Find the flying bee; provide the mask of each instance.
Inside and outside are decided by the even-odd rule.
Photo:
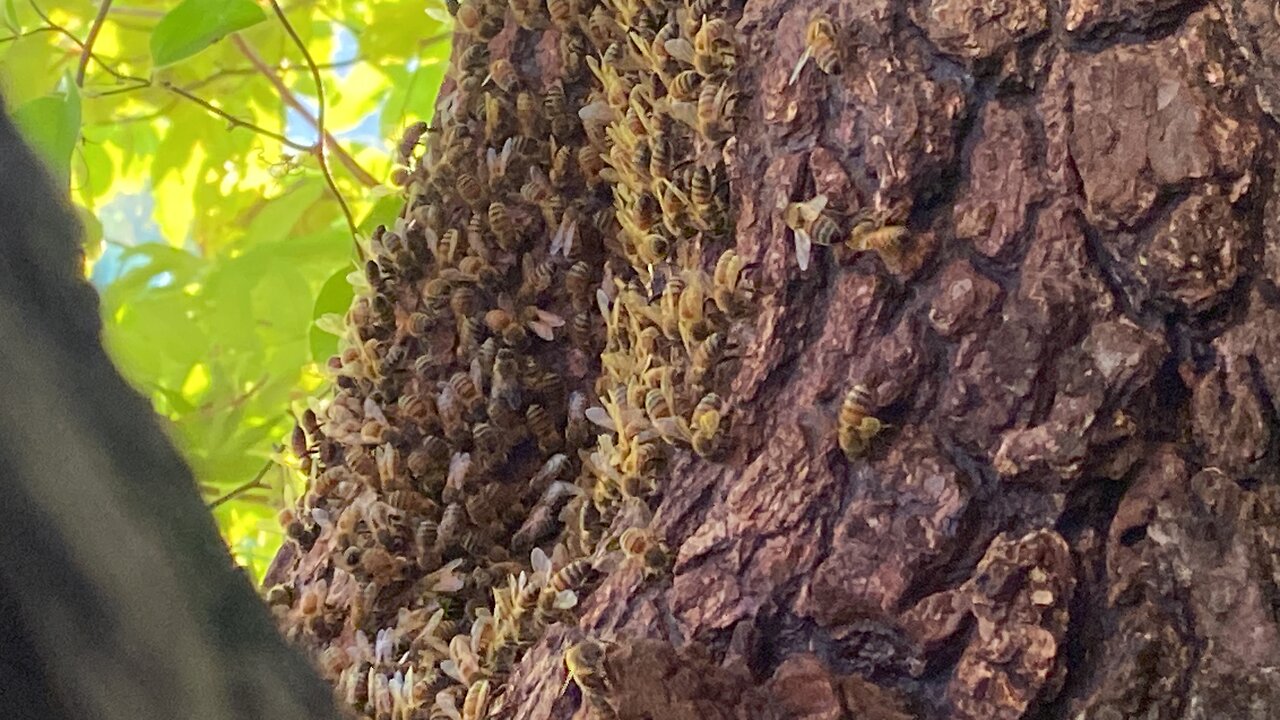
[[[525,409],[527,427],[535,439],[541,452],[546,453],[552,453],[558,451],[562,445],[562,439],[554,418],[546,408],[538,404],[531,404]]]
[[[840,448],[850,460],[866,454],[872,440],[883,428],[881,421],[870,413],[872,403],[869,391],[863,385],[855,385],[847,394],[839,410],[837,437]]]
[[[498,58],[489,63],[489,74],[485,81],[492,80],[504,93],[511,93],[519,80],[515,67],[508,58]]]
[[[692,445],[695,452],[704,457],[711,455],[718,449],[720,440],[722,419],[724,415],[724,409],[723,402],[716,393],[708,393],[697,404],[692,414],[690,422],[692,434]]]
[[[806,46],[791,75],[788,84],[794,84],[807,61],[812,57],[821,71],[828,75],[839,75],[842,71],[836,39],[836,32],[833,22],[825,15],[818,15],[811,20],[806,29]]]

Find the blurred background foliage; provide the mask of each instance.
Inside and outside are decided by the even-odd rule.
[[[150,399],[187,457],[233,554],[260,579],[282,538],[275,514],[305,486],[285,448],[296,416],[328,389],[319,366],[336,350],[336,339],[317,318],[346,310],[353,292],[345,276],[354,269],[352,224],[366,234],[379,222],[391,222],[400,205],[389,185],[394,145],[405,125],[430,116],[449,54],[449,18],[440,0],[0,0],[0,85],[9,111],[67,189],[87,230],[88,276],[100,292],[106,344],[125,376]],[[321,116],[328,139],[323,165],[318,147]]]

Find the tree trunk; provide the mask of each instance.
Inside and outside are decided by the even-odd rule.
[[[497,716],[663,718],[1280,718],[1280,489],[1273,438],[1280,401],[1280,181],[1275,174],[1280,28],[1265,1],[1071,0],[1065,3],[877,0],[839,5],[698,2],[697,14],[668,5],[561,3],[463,4],[454,67],[401,224],[373,238],[368,288],[353,305],[351,347],[332,363],[341,391],[306,435],[316,481],[270,577],[290,589],[276,609],[289,635],[313,651],[344,702],[367,717],[420,717],[469,696]],[[574,572],[518,579],[535,544]],[[698,183],[727,176],[729,232],[717,222],[719,198]],[[551,481],[575,478],[578,493],[561,513]],[[801,233],[825,242],[800,269]],[[574,247],[556,256],[563,229],[577,223]],[[583,414],[570,397],[578,391],[599,407]],[[501,172],[503,142],[523,136]],[[561,519],[534,534],[529,515]],[[791,83],[809,35],[813,55]],[[609,57],[597,75],[581,60]],[[571,469],[544,465],[559,450]]]
[[[0,364],[4,385],[0,411],[0,647],[0,718],[135,720],[338,717],[323,684],[300,655],[279,639],[245,575],[235,568],[184,464],[156,423],[151,408],[116,372],[100,343],[96,296],[83,277],[83,257],[73,214],[0,107]]]

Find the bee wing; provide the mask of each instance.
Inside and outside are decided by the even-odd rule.
[[[797,80],[804,66],[811,56],[811,51],[807,46],[797,62],[789,78],[788,85],[793,85]]]
[[[577,605],[578,599],[577,594],[572,590],[567,590],[569,589],[558,592],[553,604],[555,608],[564,610],[572,608]]]
[[[687,39],[681,38],[677,38],[665,41],[664,47],[668,54],[674,58],[690,66],[694,65],[694,50],[693,46]]]
[[[531,566],[536,576],[549,575],[552,569],[551,559],[547,555],[541,548],[535,547],[531,552]]]
[[[462,720],[457,704],[457,700],[455,695],[447,690],[437,692],[435,699],[435,705],[445,716],[451,720]],[[457,672],[456,665],[450,660],[446,660],[440,664],[441,670],[462,684],[463,680]],[[450,665],[453,672],[449,672],[445,667],[446,664]]]
[[[807,231],[802,229],[794,229],[796,255],[799,266],[802,271],[807,270],[810,260],[812,241]]]
[[[528,327],[539,337],[544,340],[549,342],[555,340],[554,330],[549,324],[539,320],[528,323]]]
[[[456,698],[442,690],[436,697],[437,706],[445,715],[453,720],[461,720],[461,716],[457,709]],[[456,662],[450,658],[440,662],[439,667],[443,673],[461,684],[466,684]],[[446,700],[442,703],[442,695]]]
[[[617,431],[617,428],[612,417],[603,407],[597,406],[588,407],[585,413],[587,419],[599,426],[612,431]]]

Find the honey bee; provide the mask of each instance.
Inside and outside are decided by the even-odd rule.
[[[486,679],[481,679],[472,684],[468,690],[463,703],[461,714],[461,720],[483,720],[488,712],[490,697],[490,681]]]
[[[724,413],[723,402],[716,393],[708,393],[699,401],[694,410],[690,421],[692,436],[691,444],[696,453],[704,457],[714,454],[719,446],[721,435],[721,425]]]
[[[462,173],[455,179],[457,196],[475,207],[487,197],[487,193],[484,188],[476,177],[468,173]]]
[[[563,189],[568,181],[574,157],[570,147],[565,145],[554,148],[551,154],[551,159],[546,178],[557,188]]]
[[[797,259],[801,270],[806,270],[809,265],[812,244],[830,245],[839,231],[838,224],[823,212],[827,205],[827,195],[821,194],[809,200],[801,202],[792,202],[786,205],[783,215],[784,223],[793,230]]]
[[[672,98],[678,101],[694,101],[698,96],[698,89],[703,77],[696,70],[686,70],[675,75],[668,86],[668,91]]]
[[[530,91],[520,91],[516,98],[516,115],[517,123],[521,136],[533,137],[540,134],[541,124],[541,108],[535,96]]]
[[[547,486],[521,526],[512,537],[513,548],[517,550],[526,550],[554,536],[560,525],[559,515],[564,505],[579,491],[574,485],[561,481],[554,481]],[[564,458],[563,454],[555,457]]]
[[[546,0],[547,10],[553,24],[562,32],[569,32],[574,29],[574,20],[576,16],[576,9],[572,0]]]
[[[788,84],[794,84],[807,61],[812,57],[821,71],[828,75],[839,75],[842,71],[836,39],[836,30],[830,18],[824,15],[818,15],[811,20],[806,29],[806,46],[791,75]]]
[[[562,439],[553,417],[542,405],[533,404],[526,407],[526,423],[530,432],[535,439],[541,452],[546,453],[551,453],[559,450],[562,444]]]
[[[598,710],[610,715],[615,715],[605,699],[610,684],[605,666],[606,651],[604,645],[597,641],[590,639],[567,648],[564,658],[567,673],[566,686],[571,682],[577,684],[583,694],[585,700]]]
[[[474,414],[476,410],[483,406],[484,399],[468,372],[458,372],[450,377],[448,384],[463,407],[468,414]]]
[[[872,440],[881,430],[883,426],[879,419],[870,414],[871,398],[867,389],[861,385],[855,385],[847,394],[839,410],[837,437],[840,448],[850,460],[866,453]]]
[[[481,660],[472,647],[469,634],[454,635],[449,644],[449,660],[451,664],[446,671],[465,685],[471,686],[483,679],[485,675]]]
[[[557,592],[568,590],[577,590],[583,587],[595,572],[592,558],[581,558],[567,564],[554,573],[548,582],[548,587]]]
[[[489,62],[489,51],[486,43],[477,43],[466,46],[458,60],[458,67],[468,75],[479,75],[483,73]]]
[[[696,110],[697,130],[706,137],[713,140],[721,139],[725,133],[723,127],[724,121],[731,120],[735,112],[736,100],[736,92],[730,89],[728,85],[718,82],[706,81],[701,86],[698,96]]]
[[[854,250],[870,250],[880,255],[890,269],[900,267],[904,258],[904,243],[910,233],[904,225],[887,223],[885,218],[875,213],[863,212],[855,220],[846,242],[847,246]]]
[[[395,160],[399,164],[408,166],[414,159],[414,152],[422,137],[430,128],[429,124],[423,121],[419,121],[407,126],[397,146]]]
[[[513,350],[504,347],[498,350],[493,365],[490,398],[494,400],[500,400],[506,403],[508,407],[513,409],[521,407],[522,403],[519,368],[518,358]]]
[[[518,81],[518,76],[515,68],[511,61],[505,58],[500,58],[492,61],[489,65],[489,74],[485,82],[492,80],[503,92],[510,93],[515,87]]]
[[[520,239],[514,223],[511,219],[505,205],[498,202],[491,202],[488,209],[488,218],[490,227],[502,248],[508,251],[514,251],[518,245]]]
[[[740,280],[744,264],[743,260],[733,249],[725,251],[717,261],[713,276],[713,286],[712,299],[720,310],[730,316],[738,315],[745,311],[749,297],[746,287]]]
[[[672,561],[668,549],[658,540],[651,529],[632,527],[624,531],[619,539],[619,546],[626,557],[640,560],[643,564],[646,576],[668,571]]]
[[[581,35],[573,32],[561,32],[559,42],[559,52],[564,73],[566,77],[578,76],[582,71],[583,57],[587,51]]]

